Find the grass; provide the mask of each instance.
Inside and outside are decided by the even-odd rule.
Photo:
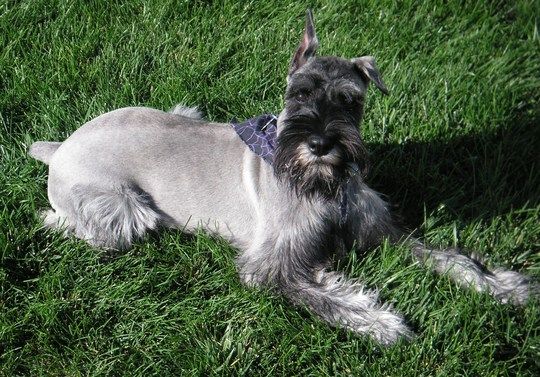
[[[111,255],[42,228],[37,212],[48,205],[46,194],[47,167],[25,155],[31,141],[62,140],[91,117],[122,106],[139,105],[167,109],[180,102],[199,105],[210,120],[224,121],[280,110],[288,62],[300,38],[305,8],[313,6],[321,53],[351,57],[374,54],[391,93],[385,98],[372,88],[362,129],[374,160],[369,183],[387,196],[405,225],[416,229],[435,245],[454,245],[481,252],[494,263],[540,278],[540,189],[539,162],[540,39],[538,29],[539,3],[532,1],[433,1],[400,3],[371,1],[262,2],[144,1],[107,2],[31,0],[0,3],[0,350],[0,375],[234,375],[489,376],[512,375],[535,376],[540,372],[540,313],[537,301],[520,308],[498,304],[488,296],[460,289],[443,277],[436,277],[412,263],[405,248],[385,244],[365,256],[353,255],[340,268],[380,289],[382,296],[407,317],[418,336],[412,342],[384,349],[366,338],[332,328],[273,293],[243,288],[237,279],[233,259],[236,252],[224,242],[201,233],[190,237],[174,230],[147,237],[128,252]]]

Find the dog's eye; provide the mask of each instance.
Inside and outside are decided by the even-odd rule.
[[[352,104],[353,100],[351,96],[346,94],[340,93],[338,96],[339,101],[343,104],[349,105]]]
[[[307,90],[303,90],[296,93],[295,98],[298,102],[304,102],[308,100],[309,96],[309,92]]]
[[[359,100],[358,96],[352,95],[348,93],[339,93],[338,96],[338,100],[341,104],[346,105],[351,105],[360,102],[360,98]]]

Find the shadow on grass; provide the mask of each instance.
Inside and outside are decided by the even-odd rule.
[[[386,200],[393,204],[395,212],[403,225],[410,228],[416,228],[422,224],[425,217],[442,208],[449,213],[450,219],[466,223],[476,219],[488,219],[525,206],[532,208],[539,204],[540,198],[540,175],[537,171],[540,154],[540,130],[532,120],[521,123],[517,122],[504,128],[495,130],[491,133],[472,135],[446,140],[431,140],[427,142],[408,142],[401,144],[369,144],[368,148],[371,152],[372,170],[368,180],[372,187],[386,196]]]
[[[516,209],[537,207],[540,203],[540,174],[538,170],[540,159],[540,117],[536,116],[509,124],[490,133],[478,134],[443,140],[417,141],[399,143],[367,144],[371,154],[372,170],[368,178],[369,184],[380,193],[391,203],[400,223],[406,228],[415,229],[422,225],[424,217],[436,212],[441,221],[455,221],[462,225],[479,220],[488,220]],[[522,345],[528,337],[524,335],[510,342],[502,338],[493,358],[499,362],[504,362],[520,356],[524,361],[523,370],[540,372],[540,364],[530,352],[523,353]],[[520,308],[511,308],[512,318],[518,322],[523,315]]]

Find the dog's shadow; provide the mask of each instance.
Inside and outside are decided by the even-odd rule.
[[[517,122],[489,133],[476,134],[445,140],[431,140],[427,142],[412,141],[401,143],[368,143],[368,148],[371,152],[371,161],[372,169],[367,179],[371,187],[384,195],[386,200],[391,203],[400,223],[410,229],[421,227],[425,218],[436,212],[444,211],[452,219],[464,225],[474,220],[488,220],[496,216],[508,213],[513,209],[530,208],[537,206],[540,197],[540,176],[537,172],[539,159],[540,131],[533,122]]]

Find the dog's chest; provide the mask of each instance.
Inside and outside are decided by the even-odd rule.
[[[342,221],[341,215],[340,200],[334,200],[330,201],[324,200],[317,201],[313,200],[303,200],[295,205],[290,205],[287,210],[283,212],[281,218],[277,220],[276,237],[282,245],[293,245],[298,248],[309,250],[311,255],[318,254],[324,258],[345,246],[343,237],[348,233],[348,227]]]

